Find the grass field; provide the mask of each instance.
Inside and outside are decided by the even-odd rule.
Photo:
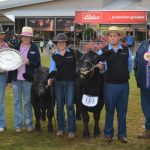
[[[115,135],[112,143],[108,144],[104,142],[103,136],[103,132],[105,113],[105,112],[104,108],[101,117],[100,124],[102,133],[101,137],[97,138],[96,139],[92,137],[88,140],[86,140],[82,139],[82,132],[83,126],[81,121],[77,121],[77,134],[76,139],[72,140],[67,139],[67,135],[65,135],[61,138],[57,137],[53,134],[51,134],[51,135],[47,133],[47,122],[42,122],[42,131],[39,133],[35,132],[31,133],[29,133],[24,129],[22,133],[16,134],[13,125],[13,106],[12,89],[7,89],[6,92],[6,113],[7,129],[4,133],[0,133],[0,150],[67,150],[65,149],[72,150],[111,150],[109,149],[118,150],[149,150],[150,148],[150,140],[139,140],[137,137],[138,133],[139,133],[143,130],[143,126],[144,120],[143,115],[140,104],[139,89],[137,89],[133,74],[132,72],[130,82],[130,91],[129,104],[127,118],[127,126],[128,144],[122,144],[117,140],[116,135],[116,131],[117,127],[116,118],[115,119],[114,125],[115,129]],[[49,66],[49,60],[48,56],[42,56],[42,64],[46,66]],[[90,125],[89,123],[90,129],[91,134],[92,136],[93,128],[93,121],[92,116],[91,114]]]

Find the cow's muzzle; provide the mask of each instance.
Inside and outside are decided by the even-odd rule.
[[[39,94],[39,96],[45,94],[47,90],[48,87],[49,86],[44,83],[34,83],[33,85],[35,90],[38,96]]]

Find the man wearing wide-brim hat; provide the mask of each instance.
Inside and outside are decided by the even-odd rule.
[[[4,99],[5,91],[7,76],[6,72],[0,68],[0,132],[3,132],[6,127],[6,124],[5,111]],[[0,50],[3,49],[7,48],[8,46],[3,40],[4,33],[2,25],[0,23]]]
[[[107,29],[109,30],[104,30],[102,33],[103,36],[108,36],[110,32],[111,33],[115,33],[119,34],[120,38],[121,38],[125,37],[126,34],[124,30],[122,29],[124,28],[120,28],[116,26],[111,26]]]
[[[131,53],[128,49],[128,48],[124,46],[119,42],[121,37],[122,39],[125,35],[125,33],[123,30],[116,26],[110,26],[106,32],[105,30],[102,34],[108,37],[108,44],[104,48],[100,49],[98,53],[101,55],[103,55],[106,61],[105,83],[104,92],[104,99],[106,110],[106,115],[104,133],[106,143],[107,142],[111,142],[114,134],[114,130],[113,125],[115,109],[116,109],[117,113],[118,125],[118,134],[117,134],[119,141],[123,143],[127,143],[126,132],[126,118],[128,102],[129,88],[129,82],[128,84],[129,76],[129,72],[131,72],[132,68],[132,62]]]

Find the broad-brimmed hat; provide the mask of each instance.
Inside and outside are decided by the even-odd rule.
[[[107,36],[110,34],[108,33],[117,33],[122,37],[124,37],[126,34],[126,32],[122,29],[116,26],[112,26],[107,29],[109,30],[104,30],[102,33],[102,35]]]
[[[4,34],[5,32],[4,33],[3,28],[1,24],[0,25],[0,34]]]
[[[66,42],[68,41],[67,35],[64,33],[59,33],[56,35],[57,36],[53,38],[53,42],[56,42],[61,41],[59,42],[63,41],[67,41]]]
[[[22,28],[22,31],[20,35],[23,36],[33,37],[33,29],[30,27],[26,26]]]

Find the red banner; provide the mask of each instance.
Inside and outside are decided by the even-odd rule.
[[[78,23],[92,23],[109,24],[146,24],[147,22],[147,12],[145,11],[77,11],[75,14],[75,22]]]

